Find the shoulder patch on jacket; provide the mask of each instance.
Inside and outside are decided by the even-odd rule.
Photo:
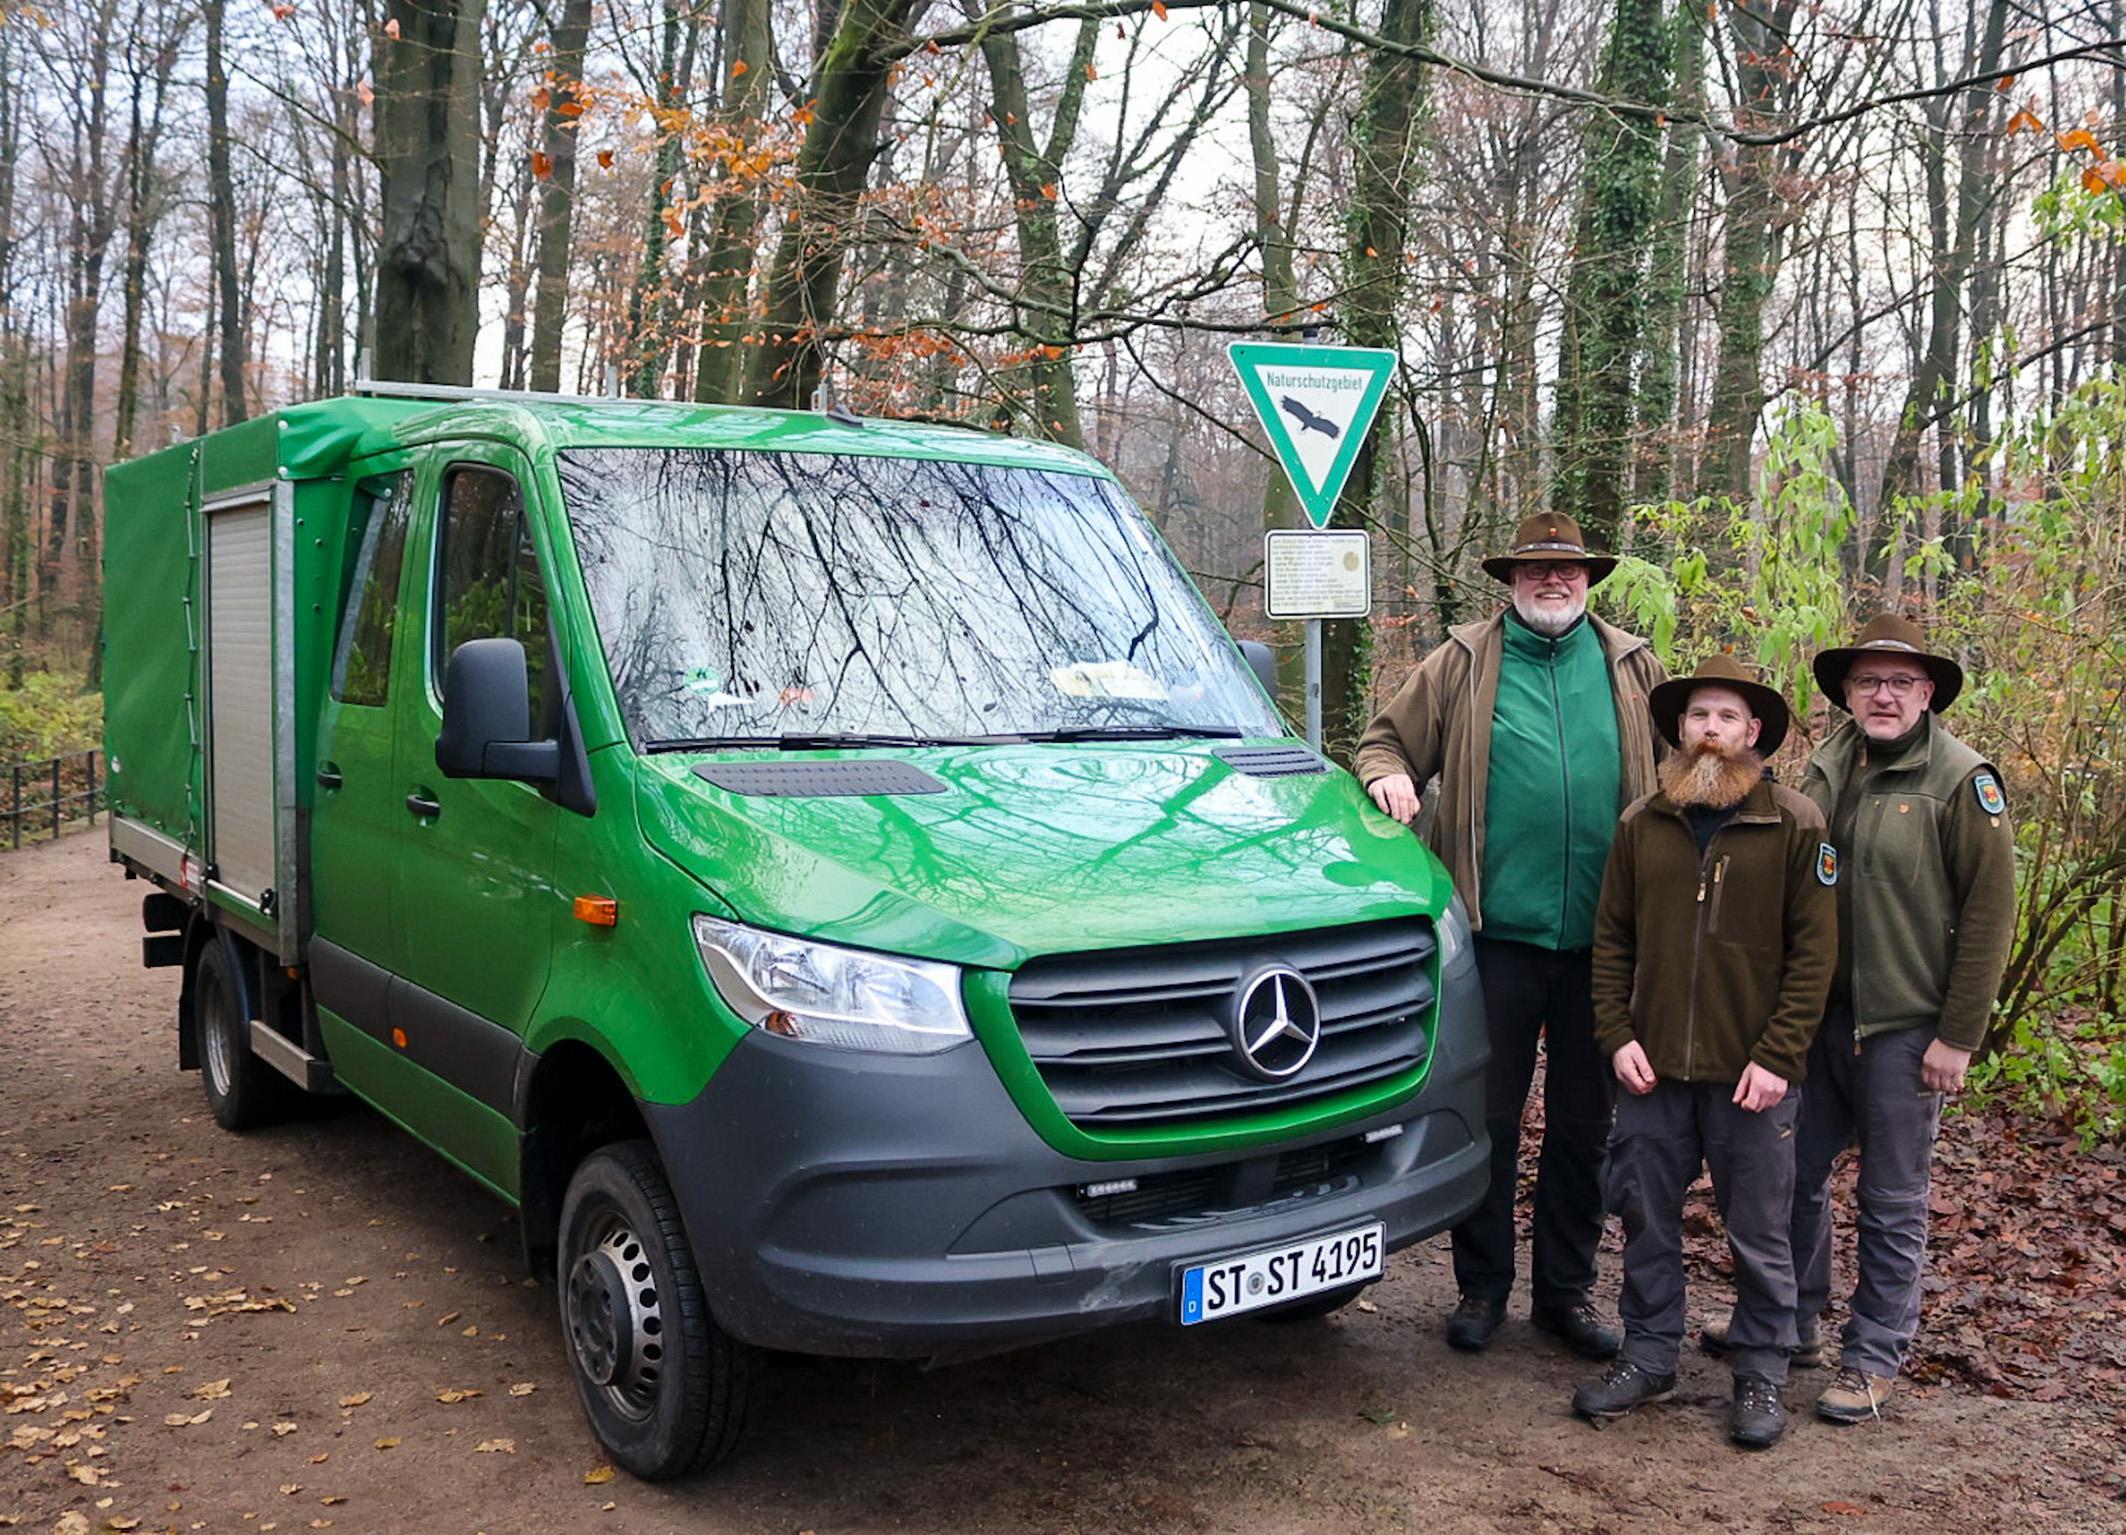
[[[2007,808],[2004,794],[1994,773],[1990,771],[1981,771],[1974,776],[1971,782],[1978,804],[1985,813],[1991,816],[2001,815]]]
[[[1821,885],[1828,886],[1835,886],[1837,882],[1839,856],[1836,848],[1828,842],[1821,842],[1819,846],[1816,861],[1816,875]]]

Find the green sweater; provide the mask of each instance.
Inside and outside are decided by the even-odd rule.
[[[1492,720],[1483,848],[1484,936],[1559,950],[1586,949],[1593,943],[1594,916],[1621,799],[1620,753],[1615,701],[1600,639],[1584,618],[1556,640],[1540,636],[1509,612],[1504,625],[1502,662]]]

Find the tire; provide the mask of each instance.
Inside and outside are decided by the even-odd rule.
[[[228,941],[212,933],[193,962],[192,1003],[200,1069],[206,1100],[216,1122],[227,1131],[243,1132],[272,1122],[284,1112],[292,1096],[287,1081],[250,1050],[250,1020]]]
[[[711,1316],[671,1188],[646,1141],[628,1141],[603,1147],[581,1162],[570,1181],[560,1216],[557,1282],[566,1352],[577,1391],[595,1433],[617,1463],[645,1480],[662,1480],[704,1471],[729,1454],[743,1433],[756,1365],[755,1351],[725,1335]]]
[[[1296,1323],[1324,1318],[1338,1311],[1358,1298],[1374,1281],[1368,1281],[1327,1291],[1290,1304],[1265,1310],[1259,1314],[1259,1321],[1275,1324]]]

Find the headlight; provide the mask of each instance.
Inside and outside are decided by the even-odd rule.
[[[906,1054],[935,1053],[972,1037],[960,999],[958,967],[942,963],[889,957],[750,928],[698,914],[692,921],[703,962],[719,995],[742,1019],[774,1035],[843,1048]]]
[[[1448,908],[1439,918],[1437,926],[1441,955],[1441,975],[1445,975],[1469,964],[1474,959],[1471,935],[1466,911],[1458,893],[1451,897]]]

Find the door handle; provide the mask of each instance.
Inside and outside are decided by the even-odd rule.
[[[406,796],[405,803],[408,811],[418,818],[433,819],[440,815],[441,805],[431,792],[421,787]]]
[[[337,764],[327,759],[316,770],[316,781],[320,786],[329,790],[336,790],[342,787],[343,777]]]

